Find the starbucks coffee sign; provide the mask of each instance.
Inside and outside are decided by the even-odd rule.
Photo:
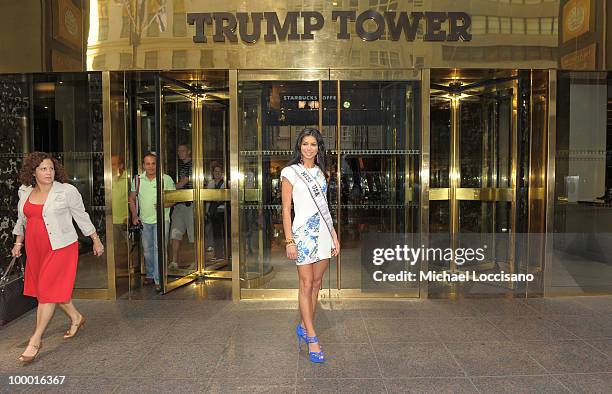
[[[241,12],[233,13],[225,12],[187,13],[187,24],[195,26],[194,43],[207,43],[212,36],[212,42],[238,42],[239,39],[246,43],[255,43],[261,39],[262,35],[265,42],[308,40],[315,40],[315,32],[322,30],[327,22],[322,13],[315,11],[302,11],[300,12],[287,12],[282,22],[276,12]],[[373,10],[368,10],[357,15],[356,11],[332,11],[331,16],[332,22],[338,24],[339,28],[336,38],[340,40],[349,40],[354,33],[363,41],[375,41],[385,34],[388,34],[388,39],[394,41],[404,40],[415,41],[419,24],[424,22],[423,41],[470,41],[472,36],[469,31],[471,24],[471,16],[464,12],[388,12],[380,13]],[[354,22],[354,31],[349,31],[349,22]],[[298,25],[303,26],[302,32],[298,32]]]

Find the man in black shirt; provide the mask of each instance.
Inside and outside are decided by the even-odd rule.
[[[178,257],[181,241],[186,231],[190,242],[194,243],[193,214],[193,206],[191,202],[182,202],[175,204],[172,215],[171,234],[170,236],[172,244],[172,260],[169,264],[169,268],[174,269],[178,268]],[[177,148],[177,155],[179,159],[178,164],[178,178],[176,184],[176,189],[192,189],[192,162],[190,145],[184,144],[180,144]]]

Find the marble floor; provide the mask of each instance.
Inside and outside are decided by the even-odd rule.
[[[88,322],[73,340],[62,340],[62,333],[68,326],[68,319],[58,311],[47,331],[40,356],[32,365],[22,366],[17,360],[34,325],[35,314],[31,312],[0,329],[0,392],[131,392],[290,393],[394,393],[398,392],[433,393],[612,392],[612,296],[540,299],[396,300],[339,300],[321,302],[315,326],[328,361],[321,365],[310,364],[304,349],[298,351],[293,329],[298,321],[296,301],[244,301],[235,304],[230,301],[201,298],[100,301],[75,301]],[[10,385],[15,376],[42,377],[65,375],[64,385]]]

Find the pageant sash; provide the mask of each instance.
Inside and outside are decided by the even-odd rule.
[[[290,167],[296,174],[306,185],[310,195],[312,198],[318,210],[326,225],[331,236],[333,237],[333,222],[327,201],[326,196],[318,182],[312,177],[305,167],[295,164]]]

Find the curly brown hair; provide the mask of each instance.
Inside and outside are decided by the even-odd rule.
[[[63,166],[56,158],[45,152],[32,152],[26,156],[19,174],[19,179],[22,184],[26,186],[35,186],[36,182],[34,174],[37,167],[46,159],[52,160],[54,166],[55,174],[54,180],[65,184],[69,180]]]

